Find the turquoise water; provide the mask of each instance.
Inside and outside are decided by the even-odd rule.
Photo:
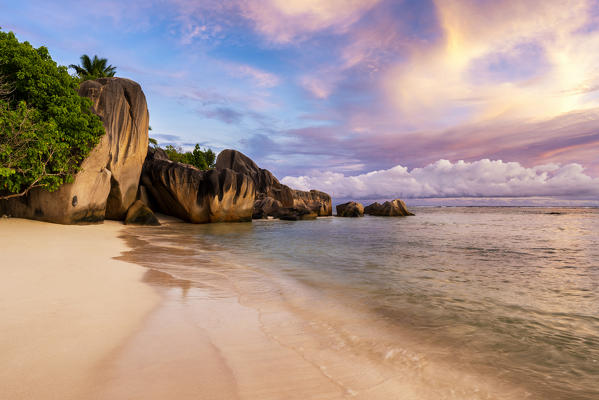
[[[169,260],[191,270],[198,264],[225,258],[247,265],[252,271],[289,280],[322,298],[302,304],[303,308],[317,307],[325,296],[328,304],[356,305],[368,320],[407,333],[437,358],[449,364],[459,365],[525,389],[531,399],[599,399],[599,209],[473,208],[413,208],[417,216],[404,218],[365,217],[356,219],[322,218],[315,221],[256,221],[250,224],[175,225],[159,228],[147,228],[150,233],[180,247],[181,251],[176,257],[170,251]],[[185,248],[203,248],[202,253],[184,252]],[[277,296],[285,296],[285,288],[277,287]]]

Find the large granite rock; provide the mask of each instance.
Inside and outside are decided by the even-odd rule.
[[[103,78],[93,81],[86,81],[81,84],[79,94],[90,98],[93,103],[93,110],[102,120],[106,133],[82,163],[80,172],[76,174],[72,183],[63,185],[57,190],[53,192],[37,189],[32,190],[27,196],[0,202],[1,212],[12,216],[65,224],[87,223],[98,222],[106,219],[124,219],[128,209],[136,200],[139,179],[148,144],[148,113],[145,97],[139,85],[131,80],[119,78]]]
[[[294,204],[295,207],[305,207],[313,211],[319,216],[332,216],[332,201],[331,196],[326,193],[320,191],[314,190],[307,191],[293,190]]]
[[[283,220],[293,221],[302,220],[312,220],[316,219],[318,215],[314,212],[306,208],[289,207],[285,208],[280,208],[273,213],[273,217]]]
[[[156,226],[161,225],[157,218],[151,210],[145,203],[138,199],[128,210],[125,220],[125,224],[130,225],[147,225]]]
[[[280,202],[282,207],[292,207],[294,204],[293,192],[288,186],[281,184],[278,180],[270,171],[258,167],[256,163],[239,151],[227,149],[219,152],[215,165],[215,169],[224,169],[228,168],[248,176],[253,180],[255,188],[257,200],[269,197]]]
[[[123,219],[129,207],[135,202],[142,168],[148,148],[148,132],[149,116],[145,96],[139,84],[128,79],[116,78],[101,78],[96,80],[85,81],[80,85],[79,94],[90,98],[93,103],[93,111],[101,118],[107,133],[103,139],[101,145],[106,146],[107,160],[106,166],[111,172],[111,187],[106,206],[106,219]]]
[[[340,204],[336,206],[337,216],[340,217],[364,217],[364,206],[360,203],[351,201],[346,203]]]
[[[281,209],[283,209],[281,202],[271,197],[267,197],[260,199],[256,200],[253,207],[253,212],[252,219],[264,219],[269,216],[273,216]]]
[[[196,223],[251,221],[255,195],[254,182],[247,176],[227,168],[202,171],[192,166],[171,161],[164,158],[161,152],[150,149],[143,167],[141,182],[155,210],[165,214],[175,216],[189,222]]]
[[[396,199],[391,201],[387,201],[382,204],[376,202],[364,208],[364,213],[374,216],[413,216],[414,214],[408,211],[406,206],[404,202],[400,199]]]
[[[253,214],[255,219],[271,216],[276,218],[297,220],[302,219],[311,219],[313,214],[317,216],[327,216],[332,215],[332,203],[331,198],[328,194],[314,190],[308,191],[293,190],[281,183],[270,171],[258,167],[256,163],[239,151],[227,149],[219,153],[215,166],[218,169],[228,168],[250,177],[256,189],[256,199]]]
[[[111,172],[104,167],[106,159],[102,147],[98,145],[83,162],[81,171],[76,174],[72,183],[62,185],[58,190],[51,192],[39,189],[33,189],[25,196],[4,201],[0,201],[0,212],[15,217],[24,218],[63,224],[80,224],[100,222],[104,220],[107,200],[111,186]]]

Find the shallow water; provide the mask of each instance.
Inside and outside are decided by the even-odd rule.
[[[484,398],[599,399],[599,209],[485,208],[415,208],[416,216],[405,218],[366,217],[357,219],[331,218],[296,222],[266,221],[238,224],[193,225],[172,223],[162,227],[134,230],[130,239],[137,248],[136,261],[190,282],[215,298],[237,296],[241,303],[260,310],[262,328],[321,367],[341,352],[368,361],[380,382],[399,376],[419,385],[428,385],[428,389],[412,398]],[[310,346],[303,336],[315,339]]]

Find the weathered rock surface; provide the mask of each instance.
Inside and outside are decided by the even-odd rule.
[[[141,200],[137,200],[128,210],[125,220],[125,224],[130,225],[149,225],[156,226],[160,225],[160,223],[152,211]]]
[[[111,188],[106,207],[106,219],[123,219],[129,207],[135,202],[142,168],[148,148],[148,132],[149,116],[145,96],[139,84],[128,79],[116,78],[101,78],[96,80],[85,81],[80,85],[79,94],[91,99],[93,103],[93,110],[102,120],[106,133],[100,145],[106,146],[107,160],[106,166],[111,172]]]
[[[80,172],[76,174],[72,183],[63,185],[56,191],[51,193],[44,190],[33,190],[26,196],[5,201],[0,201],[0,210],[4,213],[12,216],[65,224],[88,223],[98,222],[106,219],[124,219],[128,209],[136,201],[137,187],[148,144],[148,123],[149,119],[145,97],[139,85],[131,80],[119,78],[102,78],[97,80],[83,82],[80,87],[80,95],[89,97],[93,103],[93,110],[102,120],[106,133],[82,163]]]
[[[157,210],[165,214],[174,216],[193,223],[251,221],[255,196],[254,182],[247,176],[227,168],[202,171],[192,166],[165,160],[160,152],[150,149],[143,167],[141,182],[147,192],[150,201]]]
[[[346,203],[340,204],[336,206],[337,216],[340,217],[364,217],[364,206],[360,203],[351,201]]]
[[[331,196],[326,193],[320,191],[314,190],[307,191],[293,190],[294,204],[295,207],[305,207],[313,211],[319,216],[332,216],[332,201]]]
[[[256,199],[262,199],[266,197],[270,197],[280,202],[282,207],[291,207],[294,205],[293,192],[289,187],[280,183],[276,177],[269,171],[265,169],[259,168],[255,162],[241,152],[234,150],[227,149],[220,152],[216,160],[215,169],[224,169],[228,168],[250,177],[254,183],[256,194]]]
[[[325,216],[332,215],[332,203],[331,198],[328,194],[314,190],[308,191],[293,190],[283,184],[268,170],[259,168],[257,164],[244,154],[235,150],[226,149],[219,153],[215,165],[216,169],[228,168],[248,176],[254,183],[256,190],[256,201],[254,205],[253,217],[256,219],[270,216],[283,219],[311,219],[313,213],[317,216]]]
[[[107,200],[110,192],[111,171],[100,166],[105,159],[97,147],[96,147],[82,163],[82,170],[76,174],[72,183],[63,185],[57,190],[53,192],[37,189],[32,190],[25,196],[4,201],[0,201],[0,209],[2,214],[6,214],[16,217],[63,224],[80,224],[100,222],[104,220]]]
[[[406,206],[404,202],[400,199],[396,199],[391,201],[387,201],[382,204],[376,202],[364,208],[364,213],[369,215],[376,216],[413,216],[414,214],[408,211]]]
[[[274,216],[279,210],[283,208],[281,202],[270,197],[266,197],[261,199],[256,200],[253,207],[253,212],[252,219],[264,219],[270,216]]]
[[[295,221],[300,220],[312,220],[316,219],[318,215],[314,212],[306,208],[287,207],[289,208],[280,208],[274,212],[273,217],[283,220]]]

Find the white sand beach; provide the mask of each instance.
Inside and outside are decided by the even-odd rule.
[[[152,288],[140,282],[145,268],[111,259],[125,249],[125,244],[117,237],[122,224],[115,222],[106,222],[100,225],[70,226],[18,219],[0,219],[0,399],[81,399],[89,397],[97,366],[137,329],[148,313],[157,305],[160,298]]]

